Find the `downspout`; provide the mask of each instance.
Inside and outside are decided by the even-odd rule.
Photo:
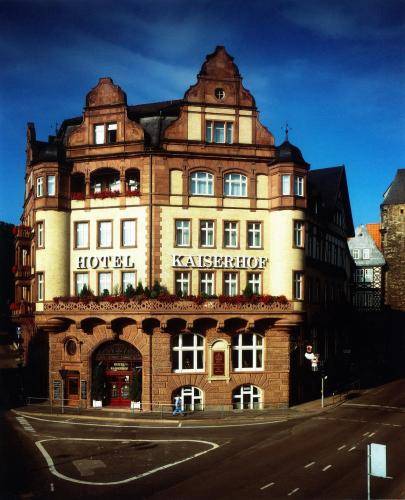
[[[153,240],[153,215],[152,182],[152,154],[150,151],[149,158],[149,216],[150,220],[149,233],[149,274],[148,279],[149,285],[149,289],[153,288],[152,287],[152,264],[153,254],[152,250]],[[153,329],[151,326],[151,330],[149,333],[149,387],[150,407],[150,411],[154,410],[153,409],[152,402],[153,393],[152,382],[152,359],[153,351],[152,347],[153,333]]]

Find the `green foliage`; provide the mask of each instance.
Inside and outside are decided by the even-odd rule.
[[[113,295],[117,296],[121,294],[121,288],[117,283],[113,288]]]
[[[94,295],[91,289],[86,285],[84,285],[79,294],[79,297],[82,298],[86,298],[94,296]]]
[[[104,289],[102,293],[102,296],[105,297],[109,296],[110,294],[108,289]]]
[[[247,284],[244,290],[243,291],[243,296],[248,297],[252,297],[254,295],[252,287],[250,284]]]
[[[131,298],[137,293],[132,285],[133,284],[129,284],[126,288],[124,294],[127,298]]]
[[[144,293],[144,289],[141,281],[139,281],[135,291],[136,296],[137,295],[142,295]]]

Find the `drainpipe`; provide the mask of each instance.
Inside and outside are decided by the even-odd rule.
[[[150,220],[149,233],[149,257],[148,255],[149,263],[149,269],[148,284],[150,290],[153,286],[152,279],[153,274],[152,269],[152,264],[153,254],[152,250],[153,240],[153,219],[152,188],[152,152],[149,155],[149,216]]]

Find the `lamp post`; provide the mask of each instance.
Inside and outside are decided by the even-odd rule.
[[[61,409],[62,415],[64,412],[64,384],[65,378],[67,374],[68,370],[62,369],[60,369],[59,372],[62,380],[61,393]]]

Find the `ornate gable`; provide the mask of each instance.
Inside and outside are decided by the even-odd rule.
[[[112,79],[108,77],[100,78],[98,84],[87,94],[86,99],[86,107],[113,106],[127,105],[127,100],[126,95],[119,86],[114,84]]]

